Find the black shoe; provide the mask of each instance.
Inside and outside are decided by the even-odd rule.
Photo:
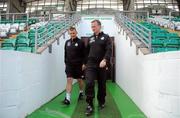
[[[100,109],[98,110],[101,110],[106,106],[103,104],[99,104],[98,108]]]
[[[83,100],[83,93],[80,93],[78,98],[78,102],[80,100]]]
[[[65,98],[63,102],[65,105],[69,105],[70,103],[70,101],[69,100]]]
[[[86,109],[85,115],[86,114],[88,116],[92,115],[93,111],[93,106],[89,105],[88,105]]]

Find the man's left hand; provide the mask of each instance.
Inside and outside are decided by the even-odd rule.
[[[106,65],[106,60],[104,59],[100,62],[99,66],[100,68],[104,68]]]

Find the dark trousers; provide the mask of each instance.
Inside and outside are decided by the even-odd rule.
[[[86,80],[86,90],[85,90],[87,98],[86,97],[86,102],[91,105],[93,105],[93,99],[95,96],[95,81],[97,78],[98,86],[98,92],[97,97],[99,104],[103,104],[105,103],[106,89],[106,69],[104,68],[100,68],[97,66],[87,66],[85,74]]]

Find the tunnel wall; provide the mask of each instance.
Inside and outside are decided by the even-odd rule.
[[[63,91],[64,91],[66,83],[66,78],[64,70],[64,44],[65,40],[61,37],[59,46],[55,41],[52,48],[53,48],[51,55],[48,51],[48,49],[40,55],[29,53],[20,52],[12,51],[0,51],[0,118],[23,118],[56,96]]]
[[[131,48],[129,37],[126,41],[125,34],[116,32],[115,42],[116,46],[116,79],[118,84],[130,97],[137,105],[147,116],[149,118],[180,118],[180,52],[170,52],[154,54],[144,55],[140,52],[140,54],[136,56],[136,49],[134,43]],[[133,115],[138,115],[137,113]],[[128,114],[131,116],[132,114]],[[117,32],[117,27],[116,30]]]

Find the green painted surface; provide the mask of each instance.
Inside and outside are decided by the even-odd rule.
[[[136,105],[129,97],[118,85],[114,83],[108,82],[107,85],[107,87],[114,99],[118,107],[118,108],[121,113],[122,118],[147,118],[143,113]]]
[[[103,110],[99,111],[97,107],[98,107],[98,103],[97,99],[94,99],[95,106],[95,110],[92,116],[88,117],[89,118],[146,118],[146,117],[141,111],[133,102],[124,92],[122,89],[120,89],[118,85],[114,83],[108,82],[107,83],[107,87],[106,106]],[[87,103],[86,105],[85,99],[81,101],[78,102],[78,98],[79,90],[78,84],[75,84],[73,88],[73,91],[71,97],[71,105],[67,106],[62,104],[62,100],[64,100],[65,92],[56,97],[52,100],[38,109],[28,116],[26,117],[29,118],[85,118],[85,110]],[[96,86],[96,91],[97,89],[97,84]]]
[[[72,115],[76,106],[79,93],[78,84],[75,84],[73,87],[72,95],[71,100],[71,105],[68,106],[63,104],[62,101],[63,101],[65,96],[65,92],[64,92],[46,104],[44,105],[40,108],[27,117],[28,118],[71,118]]]
[[[98,106],[98,102],[96,98],[96,97],[95,97],[94,101],[95,101],[94,108],[94,118],[99,118],[99,114],[97,106]],[[95,89],[95,96],[96,96],[97,96],[97,89],[98,91],[97,87],[97,83],[96,82]]]
[[[99,118],[122,118],[121,115],[121,114],[117,106],[115,101],[112,96],[109,90],[107,88],[107,92],[106,99],[105,108],[99,111]],[[107,85],[108,87],[108,84]]]
[[[94,113],[90,116],[87,118],[121,118],[121,115],[115,102],[109,91],[110,90],[107,90],[106,101],[105,108],[101,110],[98,109],[98,100],[96,99],[97,97],[95,97],[94,102]],[[83,101],[79,101],[79,103],[78,103],[73,115],[72,118],[84,118],[86,117],[85,113],[85,109],[87,104],[86,103],[84,99]],[[96,92],[96,96],[97,96],[97,83],[95,88]]]
[[[85,98],[84,99],[84,100],[79,101],[77,105],[73,115],[72,114],[72,118],[83,118],[87,117],[85,114],[85,112],[87,105]],[[98,111],[97,106],[98,104],[97,99],[94,99],[94,111],[92,115],[87,118],[98,118]],[[95,88],[96,92],[97,90],[97,85]]]

